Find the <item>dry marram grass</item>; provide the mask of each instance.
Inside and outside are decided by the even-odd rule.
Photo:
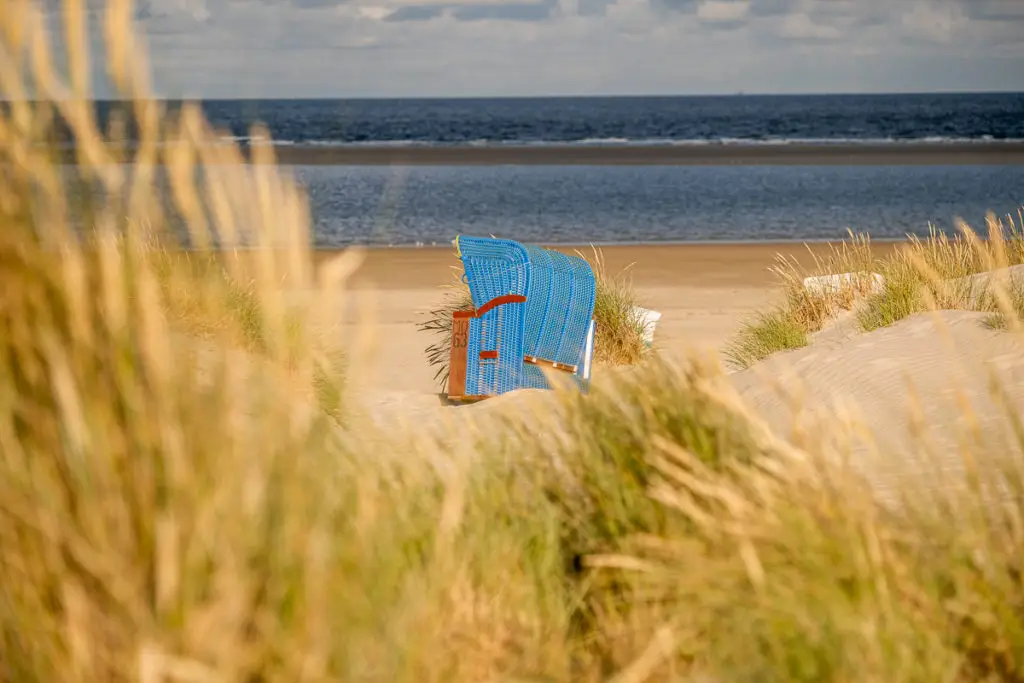
[[[303,198],[274,165],[269,147],[255,147],[256,166],[242,166],[238,149],[219,146],[196,108],[171,121],[150,104],[127,3],[111,2],[104,11],[107,60],[121,95],[132,99],[142,138],[127,168],[106,163],[114,152],[95,124],[88,104],[81,3],[66,4],[70,81],[59,80],[39,31],[43,23],[36,3],[11,1],[0,15],[0,86],[10,100],[0,121],[0,466],[0,681],[448,681],[511,680],[1024,681],[1022,453],[1024,433],[1018,405],[1000,404],[1019,437],[996,469],[979,441],[965,441],[963,459],[977,464],[966,485],[906,492],[900,508],[882,507],[868,488],[841,467],[849,426],[839,415],[780,441],[729,391],[715,364],[696,359],[680,368],[653,362],[629,382],[598,381],[590,395],[554,393],[565,419],[513,415],[485,442],[462,442],[476,457],[462,458],[425,438],[397,442],[329,419],[309,395],[323,356],[304,309],[289,306],[281,281],[336,294],[348,263],[337,262],[314,278],[306,237],[308,219]],[[217,257],[217,267],[159,268],[161,255],[130,226],[164,224],[151,180],[159,168],[169,177],[174,207],[200,246],[213,234],[230,243],[245,224],[256,247],[248,276],[233,259]],[[59,116],[72,128],[78,159],[68,172],[101,181],[83,238],[71,230],[63,184],[44,144],[48,122]],[[194,169],[224,162],[238,170],[196,186]],[[242,308],[230,298],[235,285],[245,292]],[[193,292],[183,304],[173,292],[186,286]],[[991,503],[996,474],[1002,499]]]
[[[823,257],[813,254],[813,265],[805,271],[794,259],[779,255],[775,266],[771,269],[780,283],[784,294],[784,303],[743,325],[736,338],[725,350],[726,359],[735,367],[744,368],[776,352],[806,346],[810,335],[821,330],[822,326],[842,311],[849,310],[873,288],[872,270],[874,263],[869,236],[850,233],[848,239],[838,245],[830,245],[829,253]],[[852,277],[834,288],[813,292],[806,287],[804,281],[807,276],[823,276],[836,273],[851,273]]]
[[[844,311],[853,311],[861,331],[871,331],[928,310],[966,310],[990,312],[989,325],[998,328],[1011,328],[1024,310],[1024,272],[1013,269],[1024,264],[1024,240],[1019,217],[988,215],[986,240],[980,241],[970,227],[961,221],[956,235],[950,236],[930,228],[927,238],[911,237],[905,245],[883,258],[873,257],[868,236],[852,234],[824,259],[815,258],[814,266],[804,271],[792,260],[780,256],[775,271],[785,296],[783,304],[745,324],[726,350],[726,357],[734,367],[745,368],[777,352],[807,346],[812,336]],[[833,289],[822,292],[809,290],[804,283],[805,277],[849,273],[853,276]],[[874,274],[881,275],[881,287],[875,287]]]

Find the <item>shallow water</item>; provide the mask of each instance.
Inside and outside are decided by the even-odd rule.
[[[741,167],[597,166],[376,167],[368,166],[297,166],[289,168],[310,195],[316,247],[335,247],[353,244],[388,245],[445,244],[459,234],[493,235],[531,242],[568,244],[776,240],[819,240],[845,237],[847,229],[869,232],[874,239],[900,238],[908,234],[926,235],[931,222],[941,230],[953,230],[956,216],[983,231],[986,211],[1014,215],[1024,202],[1024,166],[957,166],[745,166]]]

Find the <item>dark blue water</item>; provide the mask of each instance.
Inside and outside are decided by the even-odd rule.
[[[1024,166],[608,167],[604,166],[384,167],[294,167],[311,198],[315,246],[443,244],[458,234],[495,235],[528,241],[571,244],[711,240],[806,240],[842,238],[847,229],[867,232],[877,239],[927,233],[930,224],[949,232],[958,216],[981,229],[986,211],[1015,214],[1024,201]],[[278,143],[328,145],[369,144],[631,144],[657,142],[676,144],[781,144],[805,141],[866,142],[1024,140],[1024,93],[1008,94],[861,95],[500,99],[483,100],[209,101],[202,105],[213,124],[244,142],[252,122],[265,121]]]
[[[1024,93],[1003,94],[950,94],[557,98],[417,100],[276,100],[208,101],[202,104],[210,122],[240,140],[246,140],[252,122],[264,122],[279,143],[329,145],[354,144],[503,144],[672,142],[676,143],[829,141],[994,140],[1024,139]],[[101,115],[113,105],[101,104]]]
[[[845,238],[847,228],[881,239],[927,234],[930,222],[942,231],[952,231],[957,216],[983,231],[986,211],[1014,215],[1024,203],[1024,166],[915,166],[713,167],[573,166],[415,167],[407,168],[306,166],[291,169],[311,200],[316,246],[442,244],[459,234],[492,235],[531,242],[577,244],[722,240],[811,240]]]

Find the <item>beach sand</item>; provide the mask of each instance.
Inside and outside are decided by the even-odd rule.
[[[774,303],[779,297],[776,278],[769,270],[780,252],[810,267],[813,253],[825,254],[829,244],[751,243],[746,244],[712,244],[617,246],[601,248],[608,272],[615,273],[628,269],[641,305],[663,313],[655,331],[655,348],[671,357],[682,357],[693,351],[720,350],[745,320]],[[343,298],[343,309],[337,310],[345,333],[360,349],[359,382],[374,401],[386,401],[413,393],[436,405],[441,387],[433,378],[435,369],[427,365],[423,349],[435,340],[431,335],[417,330],[417,326],[443,298],[443,285],[452,283],[459,262],[452,248],[366,249],[364,262],[349,283],[350,292]],[[338,256],[341,252],[317,251],[318,266]],[[880,253],[893,248],[899,243],[879,243],[873,246]],[[557,247],[571,254],[575,248]]]
[[[722,379],[752,412],[781,437],[800,439],[799,432],[817,419],[848,419],[851,466],[890,501],[913,485],[960,486],[966,469],[958,447],[965,440],[991,442],[990,453],[1014,453],[1006,410],[1024,410],[1024,335],[986,328],[984,312],[945,311],[915,315],[874,332],[860,332],[848,315],[832,323],[806,347],[781,353]],[[551,391],[519,391],[467,407],[447,408],[422,351],[434,338],[415,328],[440,299],[440,286],[453,280],[450,267],[459,263],[450,249],[371,250],[351,286],[346,327],[352,334],[362,334],[360,361],[351,383],[369,417],[392,433],[422,434],[440,427],[438,434],[494,433],[486,427],[493,417],[517,416],[542,421],[556,415],[557,404]],[[813,252],[824,253],[829,245],[744,244],[740,245],[624,246],[603,249],[606,265],[613,273],[629,266],[641,305],[663,312],[655,334],[655,349],[671,361],[683,361],[696,352],[719,352],[745,320],[771,306],[782,295],[770,268],[779,252],[810,266]],[[920,457],[939,459],[929,471],[939,479],[923,480]],[[992,390],[994,379],[999,381],[1012,408],[1001,405]],[[598,367],[593,378],[598,382],[622,371]],[[874,244],[879,253],[899,247],[900,243]],[[336,254],[320,252],[317,258],[323,263]]]
[[[842,441],[843,424],[849,425],[851,463],[888,497],[921,480],[920,446],[926,443],[946,474],[961,481],[965,465],[959,456],[962,440],[994,440],[987,453],[1015,453],[1006,410],[1024,410],[1024,334],[987,328],[985,313],[961,311],[916,314],[879,330],[863,333],[847,313],[827,325],[806,347],[773,355],[748,369],[723,375],[720,379],[766,426],[784,438],[800,440],[801,431],[818,419],[830,420],[827,433]],[[416,328],[442,299],[442,285],[453,283],[457,259],[452,249],[365,249],[365,260],[338,297],[332,289],[324,323],[348,342],[352,363],[346,372],[349,417],[358,423],[367,418],[385,430],[354,431],[349,438],[412,435],[465,442],[466,429],[483,435],[503,433],[490,420],[517,416],[557,430],[557,395],[546,391],[519,391],[460,408],[447,405],[423,350],[437,338]],[[602,250],[606,266],[613,273],[629,267],[640,304],[663,313],[655,334],[655,349],[672,363],[720,351],[746,320],[777,302],[782,294],[770,269],[779,253],[811,266],[814,253],[826,254],[830,245],[770,244],[708,244],[608,247]],[[630,373],[631,369],[596,366],[595,384]],[[316,251],[317,266],[322,268],[344,252]],[[902,242],[873,244],[878,255],[902,246]],[[1001,382],[1009,408],[993,394],[993,379]],[[1024,279],[1024,265],[1012,269],[1011,276]]]

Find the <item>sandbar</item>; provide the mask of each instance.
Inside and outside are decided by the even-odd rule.
[[[280,146],[275,149],[278,163],[290,165],[660,165],[888,165],[1009,165],[1024,164],[1024,142],[991,142],[936,143],[914,142],[848,144],[844,143],[740,144],[574,145],[401,146],[359,145],[331,146]]]

